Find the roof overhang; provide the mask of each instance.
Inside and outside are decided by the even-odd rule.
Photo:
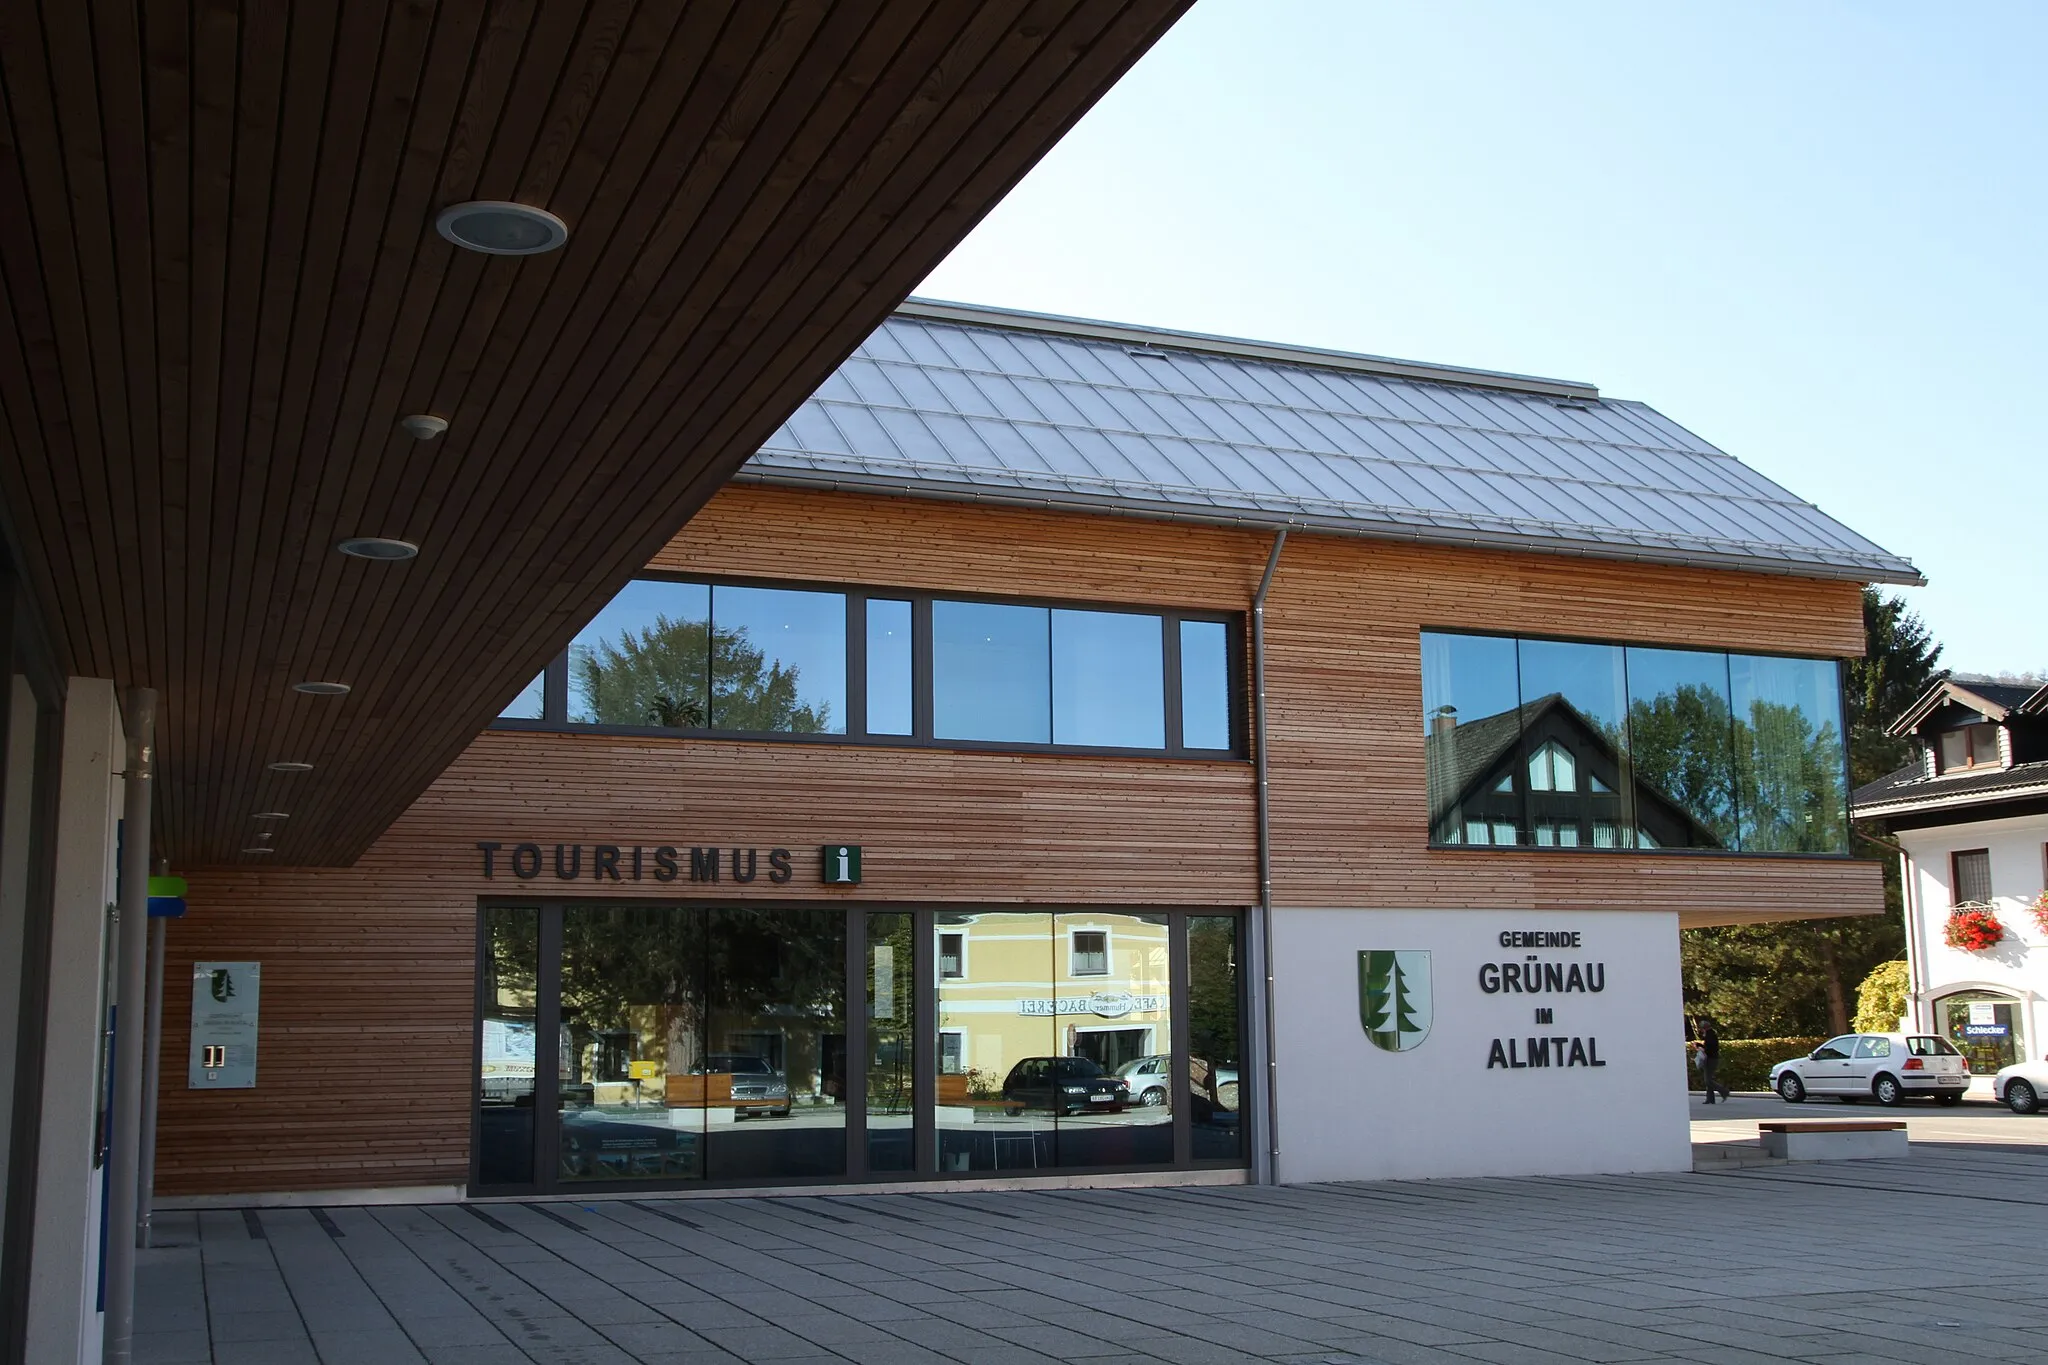
[[[11,14],[0,61],[0,467],[6,533],[61,668],[160,690],[158,851],[184,864],[248,861],[255,812],[283,810],[269,862],[339,864],[355,859],[1190,4],[1190,0],[694,0],[688,5],[201,6],[48,5]],[[464,200],[518,200],[561,216],[570,236],[553,254],[513,259],[460,251],[435,233],[439,210]],[[335,554],[336,541],[364,534],[417,543],[416,560],[371,564]],[[397,426],[411,412],[446,417],[447,434],[417,443]],[[348,683],[340,700],[294,693],[307,679]],[[306,761],[312,772],[272,773],[276,760]]]
[[[2003,722],[2012,714],[2033,714],[2048,710],[2048,686],[2043,687],[2014,707],[2008,707],[1972,690],[1969,684],[1952,679],[1944,679],[1930,687],[1899,717],[1887,727],[1885,732],[1889,737],[1900,738],[1912,733],[1945,704],[1953,702],[1997,722]]]

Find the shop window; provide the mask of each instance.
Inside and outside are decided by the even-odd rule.
[[[965,976],[965,936],[961,933],[940,933],[938,950],[939,974],[943,979],[957,979]]]
[[[1501,828],[1526,830],[1534,846],[1656,850],[1679,849],[1847,854],[1847,798],[1839,666],[1832,661],[1428,631],[1421,636],[1424,747],[1433,844],[1502,846]],[[1562,835],[1566,826],[1581,831],[1572,845]]]
[[[1075,930],[1072,935],[1070,974],[1074,976],[1107,975],[1110,970],[1109,934],[1105,931]]]
[[[1952,904],[1989,902],[1993,896],[1988,850],[1980,849],[1954,852],[1951,856],[1952,872]]]
[[[1980,768],[2001,766],[1998,726],[1992,724],[1974,724],[1941,733],[1939,743],[1941,772],[1964,771]]]

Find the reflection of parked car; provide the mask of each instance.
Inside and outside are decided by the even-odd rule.
[[[1095,1061],[1078,1057],[1037,1057],[1020,1060],[1011,1070],[1001,1091],[1009,1113],[1015,1115],[1028,1108],[1045,1109],[1062,1116],[1076,1112],[1098,1111],[1121,1112],[1130,1099],[1130,1089],[1124,1080],[1107,1075]]]
[[[737,1118],[756,1113],[770,1113],[787,1117],[791,1112],[791,1099],[785,1074],[774,1069],[766,1059],[756,1056],[733,1054],[710,1054],[689,1070],[691,1075],[731,1075],[731,1096]]]
[[[1809,1096],[1833,1095],[1845,1101],[1874,1096],[1881,1105],[1896,1105],[1912,1095],[1930,1096],[1947,1105],[1960,1104],[1971,1077],[1968,1062],[1947,1040],[1932,1035],[1852,1034],[1833,1038],[1806,1056],[1777,1063],[1771,1070],[1771,1085],[1786,1102],[1799,1103]]]
[[[2044,1096],[2048,1096],[2048,1058],[2040,1062],[2020,1062],[2000,1069],[1994,1077],[1994,1096],[2017,1114],[2031,1114],[2039,1111]]]
[[[1170,1055],[1156,1054],[1135,1059],[1120,1066],[1116,1074],[1126,1082],[1135,1103],[1147,1106],[1165,1105],[1170,1101],[1172,1082]],[[1215,1094],[1207,1097],[1223,1108],[1235,1109],[1237,1073],[1232,1067],[1214,1068]],[[1189,1076],[1191,1092],[1199,1094],[1207,1090],[1210,1066],[1204,1059],[1191,1059]]]

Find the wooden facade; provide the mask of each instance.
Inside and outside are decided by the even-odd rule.
[[[190,870],[192,915],[171,930],[158,1188],[165,1195],[463,1183],[467,1175],[476,907],[479,896],[837,899],[894,902],[1243,906],[1256,902],[1254,781],[1251,763],[494,731],[483,734],[352,868]],[[1846,860],[1428,848],[1418,632],[1429,627],[1527,631],[1646,643],[1836,655],[1861,652],[1861,607],[1856,584],[1298,534],[1287,543],[1268,608],[1268,685],[1275,892],[1282,907],[1674,909],[1686,924],[1880,910],[1879,866]],[[653,561],[664,570],[1243,612],[1272,545],[1266,532],[753,486],[726,488]],[[594,882],[588,858],[577,881],[484,878],[477,841],[793,849],[798,873],[790,883]],[[196,959],[260,960],[265,968],[259,1084],[252,1092],[184,1089],[188,965]],[[817,846],[842,840],[865,847],[865,880],[854,889],[818,885]]]

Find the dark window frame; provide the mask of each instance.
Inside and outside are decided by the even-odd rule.
[[[546,666],[542,719],[497,717],[486,727],[498,731],[885,747],[966,752],[1047,753],[1201,761],[1246,761],[1249,756],[1249,665],[1242,612],[1088,600],[932,590],[871,585],[643,570],[633,580],[833,593],[846,599],[845,732],[815,733],[585,723],[568,720],[569,646],[565,646]],[[1160,748],[937,738],[934,731],[932,605],[941,601],[1150,616],[1160,619],[1165,744]],[[912,622],[912,733],[906,736],[867,731],[866,604],[871,600],[910,602]],[[1181,622],[1212,622],[1224,626],[1230,746],[1226,749],[1188,748],[1182,741]]]
[[[2001,727],[1995,722],[1979,721],[1949,728],[1939,733],[1934,746],[1938,774],[1971,772],[2005,767],[2003,751],[1998,732]],[[1950,764],[1942,751],[1945,743],[1952,734],[1962,736],[1963,757],[1960,763]],[[1992,756],[1981,762],[1976,759],[1977,736],[1990,731]]]
[[[1425,837],[1429,851],[1478,855],[1487,853],[1628,855],[1632,856],[1847,861],[1857,856],[1848,846],[1838,851],[1749,850],[1692,846],[1601,846],[1594,842],[1590,822],[1577,846],[1535,844],[1533,822],[1528,815],[1528,746],[1518,739],[1512,773],[1516,795],[1524,811],[1516,823],[1516,844],[1439,842],[1434,820],[1425,819]],[[1845,830],[1850,820],[1849,794],[1853,791],[1849,761],[1848,726],[1848,671],[1841,657],[1769,649],[1634,639],[1600,639],[1538,631],[1503,631],[1425,622],[1418,629],[1418,664],[1421,639],[1432,634],[1621,648],[1626,678],[1626,650],[1633,648],[1720,654],[1731,663],[1736,656],[1835,664],[1837,675],[1835,718],[1842,751],[1841,777]]]
[[[1988,847],[1953,851],[1949,854],[1951,905],[1990,903],[1995,895],[1990,866]],[[1964,858],[1981,859],[1982,896],[1965,895],[1963,864]]]

